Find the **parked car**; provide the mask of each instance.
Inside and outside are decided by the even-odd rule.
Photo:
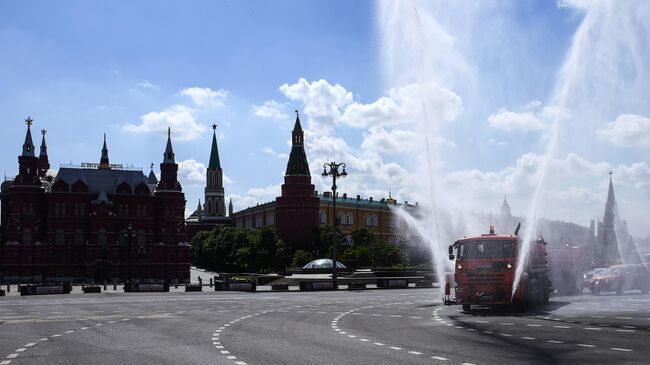
[[[630,265],[616,265],[600,271],[594,274],[589,281],[588,286],[593,295],[597,295],[601,292],[616,292],[619,296],[628,290],[639,290],[646,295],[650,290],[650,277],[647,271],[643,265],[635,264]]]
[[[609,268],[595,268],[593,269],[588,271],[584,276],[584,286],[587,287],[588,287],[592,277],[597,274],[604,270],[606,270]]]

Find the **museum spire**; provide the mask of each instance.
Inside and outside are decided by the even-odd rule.
[[[22,156],[27,157],[35,157],[34,152],[34,144],[32,139],[31,130],[31,126],[33,122],[33,120],[29,117],[28,116],[25,120],[26,125],[28,126],[23,147]]]
[[[110,169],[110,165],[109,161],[107,145],[106,140],[106,133],[104,133],[103,147],[99,166],[100,169]]]
[[[292,133],[292,147],[286,171],[285,176],[310,176],[309,167],[304,148],[304,133],[301,126],[298,112],[296,109],[296,119]]]

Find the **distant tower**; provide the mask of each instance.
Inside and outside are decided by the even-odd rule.
[[[47,174],[50,167],[47,151],[47,147],[45,139],[46,130],[42,128],[41,132],[42,136],[42,140],[40,148],[39,160],[37,170],[38,168],[38,176],[43,179]]]
[[[31,133],[31,126],[33,121],[29,116],[25,121],[27,128],[28,126],[22,150],[22,154],[18,157],[19,163],[19,173],[15,179],[14,185],[29,185],[40,186],[41,185],[37,170],[39,162],[39,160],[34,153],[34,145]]]
[[[202,219],[203,215],[203,211],[201,201],[199,198],[198,204],[197,211],[196,209],[198,220],[200,221]]]
[[[110,169],[110,165],[109,161],[108,152],[106,141],[106,135],[104,132],[104,139],[101,157],[100,160],[99,169]]]
[[[175,161],[175,156],[172,145],[171,138],[171,128],[169,128],[166,148],[164,152],[163,161],[160,165],[161,176],[156,188],[154,194],[158,198],[156,202],[155,215],[155,241],[166,244],[184,244],[187,240],[187,233],[184,216],[185,206],[185,198],[177,176],[178,166]]]
[[[603,221],[598,223],[598,246],[595,251],[595,255],[594,260],[597,266],[605,267],[613,265],[621,262],[618,245],[615,227],[616,212],[617,208],[612,180],[612,173],[610,172],[608,192]]]
[[[217,124],[213,124],[213,135],[210,158],[206,176],[205,201],[204,217],[207,219],[219,217],[224,217],[226,213],[223,183],[223,171],[220,164],[216,133]]]
[[[284,178],[284,183],[281,187],[281,196],[276,198],[276,209],[275,218],[276,231],[279,237],[289,244],[292,249],[312,249],[313,235],[314,229],[319,226],[319,214],[320,200],[315,194],[315,188],[311,181],[311,177],[304,147],[304,136],[299,117],[298,111],[296,111],[296,119],[292,134],[292,146]]]
[[[509,204],[508,203],[507,198],[504,194],[504,199],[502,205],[500,209],[501,215],[503,217],[511,217],[511,208]]]
[[[233,209],[232,198],[229,199],[228,212],[228,216],[231,217],[232,217],[233,213]]]

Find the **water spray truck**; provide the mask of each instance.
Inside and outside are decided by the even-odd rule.
[[[491,306],[513,306],[520,310],[533,305],[547,304],[551,290],[551,284],[548,277],[548,268],[546,258],[546,242],[541,238],[531,243],[527,257],[523,263],[518,262],[522,246],[518,235],[521,224],[518,225],[513,235],[503,235],[495,234],[494,227],[490,227],[489,233],[461,239],[449,246],[449,260],[455,260],[453,281],[448,279],[445,285],[445,294],[444,301],[445,305],[462,305],[463,311],[470,311],[472,305]],[[519,264],[525,265],[516,291],[512,293],[516,269]],[[455,290],[455,299],[450,299],[452,284]]]

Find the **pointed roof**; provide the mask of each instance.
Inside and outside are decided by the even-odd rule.
[[[507,200],[507,196],[505,195],[504,194],[504,199],[502,204],[502,208],[506,208],[510,209],[510,208],[509,204]]]
[[[47,131],[44,129],[42,129],[41,132],[42,136],[42,140],[40,148],[40,153],[39,157],[42,156],[47,156],[47,147],[45,137],[45,135]]]
[[[604,221],[606,223],[613,223],[616,208],[616,204],[614,191],[612,179],[612,172],[610,172],[608,192],[605,210]]]
[[[31,130],[31,125],[34,121],[29,117],[28,116],[26,120],[25,118],[25,123],[27,124],[28,128],[26,133],[25,140],[23,145],[22,156],[27,157],[35,157],[34,152],[34,144],[32,139]]]
[[[304,148],[303,133],[300,122],[298,112],[296,109],[296,120],[292,134],[292,147],[286,171],[284,176],[311,176]]]
[[[296,110],[296,118],[293,130],[295,132],[301,132],[303,131],[301,125],[300,121],[299,116],[298,110]]]
[[[110,168],[107,145],[106,140],[106,133],[104,133],[104,137],[102,151],[99,168],[102,169],[110,169]]]
[[[169,126],[168,131],[168,138],[166,148],[164,154],[164,158],[163,163],[170,164],[175,164],[175,156],[172,145],[171,140],[171,129]]]
[[[151,163],[151,169],[147,179],[147,184],[152,185],[154,185],[158,183],[158,180],[153,170],[154,163]]]
[[[220,161],[217,142],[216,133],[216,129],[217,125],[213,123],[213,136],[211,150],[210,158],[209,162],[208,169],[221,169]]]
[[[229,201],[229,206],[232,207],[232,198],[230,198]]]

